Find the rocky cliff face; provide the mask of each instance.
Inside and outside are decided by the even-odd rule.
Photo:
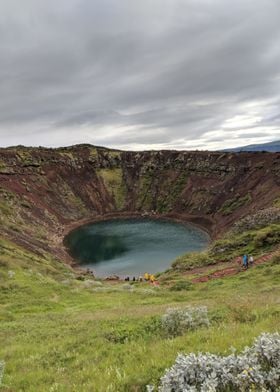
[[[142,213],[158,215],[167,215],[200,224],[216,236],[226,230],[239,218],[274,204],[280,196],[280,153],[229,153],[176,151],[138,152],[124,152],[85,145],[55,149],[15,147],[0,150],[0,234],[38,253],[50,252],[65,259],[65,254],[61,246],[60,239],[65,229],[74,223],[86,219],[93,219],[111,214],[123,214]]]

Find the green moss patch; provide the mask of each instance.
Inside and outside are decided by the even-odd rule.
[[[117,209],[119,210],[123,208],[125,200],[126,190],[123,180],[123,174],[122,169],[118,168],[114,168],[112,169],[101,169],[97,170],[97,174],[101,177],[108,191],[113,197],[115,201]]]
[[[219,211],[220,213],[221,211],[222,215],[227,215],[231,214],[236,210],[241,207],[248,204],[252,201],[252,198],[250,194],[248,192],[248,194],[244,196],[226,200],[222,206]]]

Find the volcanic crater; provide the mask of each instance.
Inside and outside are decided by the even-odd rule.
[[[40,147],[34,148],[19,146],[0,149],[0,235],[29,250],[42,256],[50,255],[66,263],[74,263],[63,245],[63,239],[73,229],[86,223],[118,218],[134,218],[151,217],[155,219],[163,218],[181,222],[189,222],[207,231],[214,240],[230,229],[234,222],[245,216],[270,206],[280,193],[280,153],[254,152],[249,153],[182,151],[151,151],[137,152],[113,150],[89,145],[78,145],[54,149]]]

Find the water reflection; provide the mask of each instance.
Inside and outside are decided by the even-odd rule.
[[[101,261],[113,259],[122,255],[126,253],[128,249],[121,237],[117,235],[108,235],[96,234],[92,235],[85,230],[75,232],[75,233],[71,239],[71,253],[73,257],[78,259],[81,264],[96,263]]]
[[[93,269],[95,274],[99,276],[105,276],[111,274],[116,274],[120,276],[142,274],[146,271],[151,272],[159,272],[168,268],[173,260],[178,256],[189,251],[199,251],[203,249],[207,246],[209,239],[208,235],[201,230],[194,227],[171,222],[146,219],[141,220],[133,219],[128,220],[116,220],[96,223],[82,227],[70,233],[66,240],[66,245],[68,246],[70,254],[85,267]]]

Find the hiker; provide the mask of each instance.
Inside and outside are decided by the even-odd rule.
[[[155,282],[155,277],[152,273],[150,276],[150,282],[153,283]]]
[[[140,275],[138,279],[140,283],[141,282],[143,281],[143,277]]]
[[[145,272],[144,277],[145,281],[149,281],[150,276],[149,273]]]
[[[245,254],[243,256],[243,267],[246,269],[248,269],[248,256],[249,255]]]
[[[134,283],[136,280],[135,276],[134,275],[132,280],[133,280]]]
[[[250,255],[249,260],[249,264],[252,266],[254,262],[254,259],[252,255]]]

